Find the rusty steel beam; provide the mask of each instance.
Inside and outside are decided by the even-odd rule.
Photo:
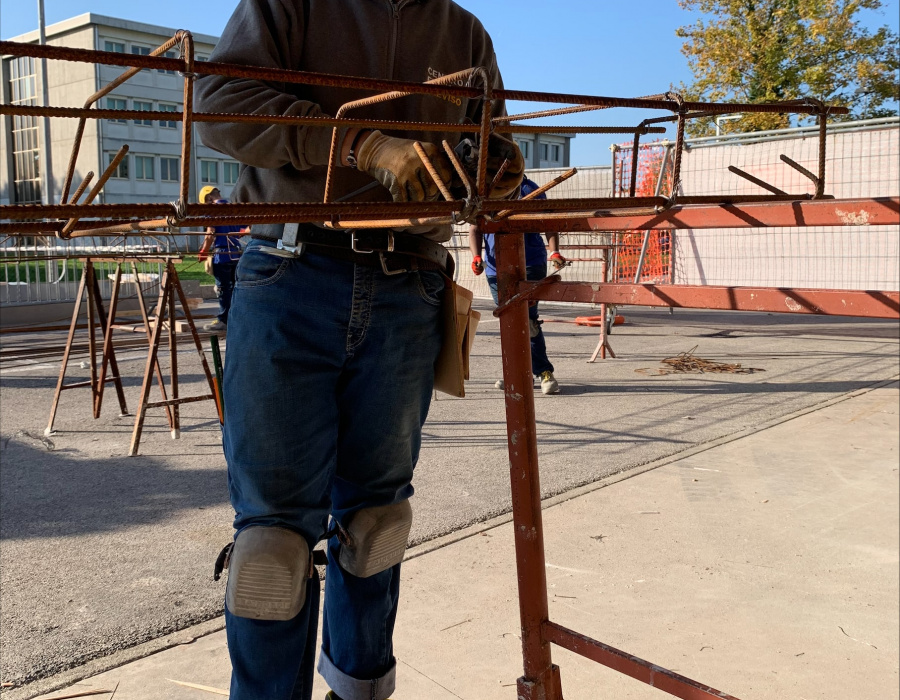
[[[755,201],[749,196],[731,203],[709,204],[694,204],[699,198],[681,197],[678,201],[685,204],[661,211],[596,211],[592,213],[551,213],[543,215],[523,214],[512,216],[500,223],[485,222],[484,233],[518,233],[540,230],[544,232],[569,232],[743,228],[767,228],[823,226],[867,226],[900,224],[900,197],[865,198],[838,200],[813,200],[761,195]],[[622,198],[624,202],[636,202]]]
[[[635,284],[606,284],[582,282],[562,282],[551,285],[523,281],[518,288],[519,295],[535,300],[592,304],[634,305],[644,306],[844,316],[895,319],[900,318],[900,292],[891,291],[828,290],[763,287],[743,287]]]
[[[692,680],[674,672],[565,628],[548,620],[543,626],[544,639],[566,649],[683,700],[739,700],[733,696]]]

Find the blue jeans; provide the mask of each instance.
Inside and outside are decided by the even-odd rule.
[[[238,260],[225,262],[213,262],[213,275],[216,282],[217,294],[219,305],[219,312],[216,318],[223,323],[227,324],[234,290],[236,270],[238,264]]]
[[[281,526],[302,534],[312,549],[326,531],[329,515],[342,524],[362,508],[398,503],[414,494],[411,482],[433,389],[433,368],[441,343],[440,309],[445,279],[438,272],[426,271],[387,276],[380,270],[309,253],[288,260],[259,251],[268,242],[252,240],[240,260],[230,318],[224,382],[225,404],[224,443],[236,531],[251,526]],[[391,643],[399,595],[400,565],[366,579],[351,576],[336,563],[340,545],[332,537],[326,576],[323,637],[319,669],[331,688],[345,700],[385,700],[394,689],[395,660]],[[284,622],[256,621],[226,613],[228,644],[233,666],[231,700],[305,700],[310,698],[317,621],[314,614],[318,585],[310,581],[308,603],[295,619]]]
[[[548,358],[545,339],[539,324],[537,334],[530,338],[532,370],[534,375],[539,376],[546,371],[554,372],[554,367]],[[547,277],[547,264],[526,267],[526,281],[538,281]],[[487,280],[494,302],[499,304],[497,277],[488,275]],[[538,303],[533,301],[528,310],[530,321],[537,322],[539,318]]]

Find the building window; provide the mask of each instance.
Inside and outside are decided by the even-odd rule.
[[[133,105],[134,109],[140,111],[153,111],[153,103],[144,101],[134,100]],[[148,119],[138,119],[134,120],[135,125],[152,126],[154,121]]]
[[[208,57],[204,55],[196,55],[195,58],[196,61],[204,62],[208,61]]]
[[[147,181],[151,181],[155,180],[154,163],[154,157],[148,156],[134,155],[135,165],[135,176],[137,180]]]
[[[522,140],[524,141],[517,141],[517,145],[518,145],[523,156],[526,160],[529,158],[530,142]]]
[[[541,144],[541,161],[545,161],[549,160],[549,153],[548,155],[549,148],[548,144]]]
[[[12,120],[12,133],[14,160],[13,167],[14,190],[16,203],[25,204],[41,203],[42,199],[41,184],[39,133],[38,117],[14,116]],[[10,60],[10,94],[12,104],[34,106],[38,105],[36,89],[37,80],[35,59],[28,57],[21,57]]]
[[[127,154],[110,177],[113,179],[122,179],[129,180],[129,157]],[[111,164],[115,158],[117,154],[113,153],[108,153],[107,164]]]
[[[178,182],[180,177],[180,158],[160,157],[160,164],[161,180],[165,182]]]
[[[122,53],[126,53],[125,44],[120,42],[109,41],[105,41],[104,47],[106,52]]]
[[[131,53],[135,55],[149,56],[151,52],[151,48],[133,45],[131,47]],[[142,69],[146,71],[150,69]]]
[[[170,112],[177,112],[179,108],[175,105],[169,104],[164,104],[160,103],[158,107],[159,111]],[[159,126],[163,128],[176,129],[178,125],[178,121],[164,121],[159,121]]]
[[[127,110],[127,100],[121,98],[107,97],[106,100],[106,108],[110,110]],[[113,123],[127,124],[127,120],[122,118],[112,118],[108,120]]]
[[[178,58],[178,56],[174,51],[169,51],[164,54],[164,57],[169,58]],[[159,70],[158,72],[163,74],[172,75],[177,75],[176,71],[168,70]]]
[[[224,172],[224,183],[227,185],[233,185],[237,183],[240,171],[240,165],[236,162],[223,162]]]
[[[552,162],[561,162],[560,151],[560,145],[552,145]]]
[[[200,180],[202,184],[218,184],[218,162],[211,160],[199,160],[200,172]]]

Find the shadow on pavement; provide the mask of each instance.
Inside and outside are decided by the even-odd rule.
[[[90,533],[114,531],[123,528],[162,522],[179,512],[228,504],[226,475],[223,468],[171,468],[162,462],[144,457],[128,458],[117,457],[81,459],[71,456],[81,452],[48,450],[39,437],[18,434],[3,438],[0,477],[0,513],[0,539],[8,540],[47,537],[67,537]]]

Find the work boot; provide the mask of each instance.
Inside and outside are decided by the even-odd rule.
[[[210,323],[205,325],[203,328],[204,331],[212,333],[223,334],[227,332],[227,324],[217,318],[216,320]]]
[[[546,395],[559,393],[559,386],[557,381],[554,377],[553,373],[549,371],[541,372],[540,379],[542,393]]]

